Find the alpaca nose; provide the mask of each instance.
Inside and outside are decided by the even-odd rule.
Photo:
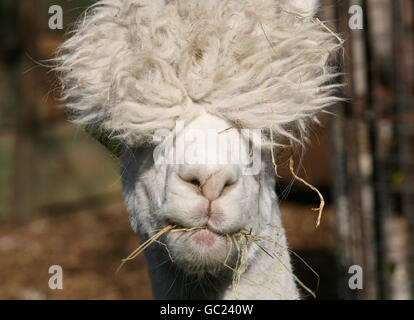
[[[214,170],[203,167],[187,168],[187,170],[183,170],[179,175],[181,179],[197,188],[201,193],[204,197],[211,201],[215,200],[221,196],[235,185],[239,179],[240,175],[237,169],[231,166],[224,166],[226,167],[216,168]]]

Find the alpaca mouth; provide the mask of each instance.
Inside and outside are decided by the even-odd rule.
[[[243,230],[239,230],[227,233],[219,231],[214,228],[213,228],[207,224],[200,226],[185,226],[168,219],[166,222],[166,226],[169,225],[175,226],[173,230],[175,231],[173,232],[191,232],[194,234],[202,231],[207,232],[209,232],[214,235],[222,237],[226,237],[230,236],[231,237],[240,233]]]
[[[223,234],[211,229],[208,225],[196,226],[187,226],[177,223],[176,222],[171,220],[167,220],[166,225],[171,225],[175,227],[171,230],[174,230],[174,232],[181,232],[179,231],[186,232],[194,232],[194,233],[198,231],[206,230],[221,236],[224,236],[224,234]]]

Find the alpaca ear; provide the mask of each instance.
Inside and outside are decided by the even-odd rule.
[[[300,14],[306,17],[313,17],[316,13],[318,9],[319,5],[319,0],[287,0],[289,1],[285,1],[292,7]]]

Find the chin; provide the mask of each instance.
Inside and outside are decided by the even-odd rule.
[[[167,237],[167,244],[174,262],[182,269],[189,274],[196,274],[200,275],[211,274],[217,274],[224,270],[228,269],[225,265],[226,259],[230,253],[229,261],[235,253],[228,251],[231,250],[231,243],[226,236],[214,232],[207,229],[198,230],[183,232],[169,233]]]

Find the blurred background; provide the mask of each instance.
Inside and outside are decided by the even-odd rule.
[[[77,127],[67,122],[58,102],[59,94],[55,77],[48,66],[57,48],[82,12],[95,1],[88,0],[1,0],[0,5],[0,299],[153,299],[144,257],[140,257],[126,265],[119,275],[114,273],[120,261],[139,245],[139,238],[131,231],[122,197],[119,161],[102,146]],[[285,165],[279,166],[283,177],[276,188],[280,197],[284,223],[291,248],[316,270],[321,278],[317,299],[414,299],[414,172],[414,2],[409,0],[323,0],[319,17],[329,29],[337,31],[344,40],[345,49],[334,62],[344,73],[342,81],[348,83],[343,92],[347,101],[332,108],[333,115],[323,116],[323,125],[315,131],[302,164],[299,175],[317,187],[323,194],[327,205],[319,228],[315,229],[316,213],[310,209],[319,206],[319,199],[316,193],[297,182],[289,189],[292,177]],[[48,285],[50,265],[61,265],[64,275],[63,290],[51,290]],[[295,258],[294,267],[296,275],[313,290],[316,286],[316,279],[310,270]],[[49,28],[49,9],[54,4],[63,8],[63,30]],[[363,289],[352,290],[348,284],[352,264],[363,268]],[[349,22],[356,11],[348,12],[352,5],[360,5],[363,22],[362,29],[350,29]]]

